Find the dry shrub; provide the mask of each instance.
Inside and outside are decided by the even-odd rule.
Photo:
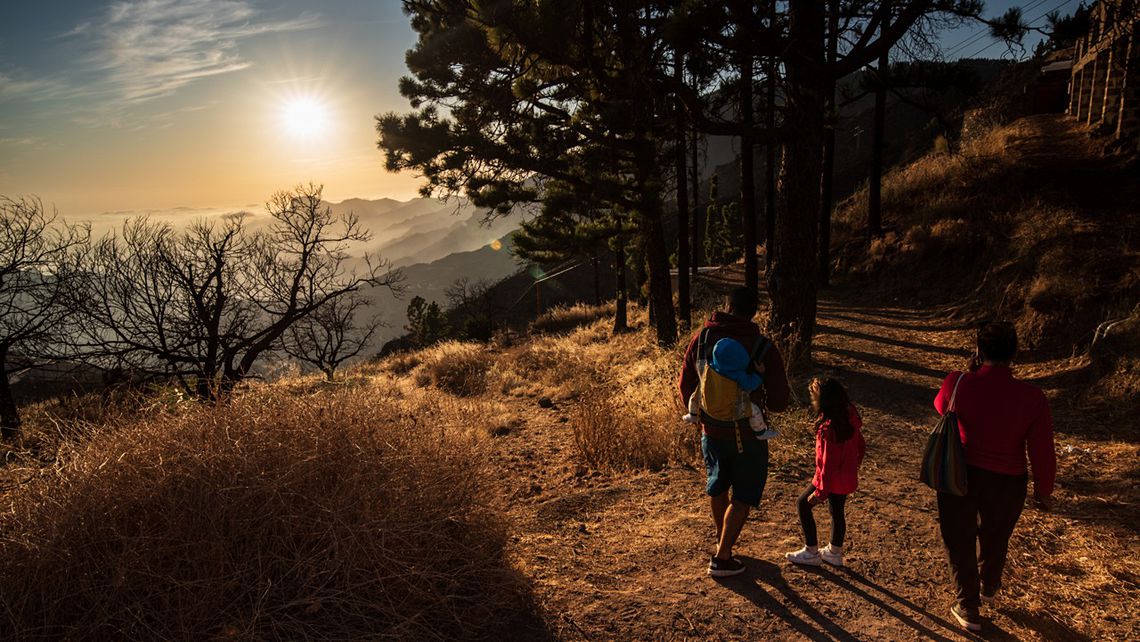
[[[532,322],[531,331],[536,334],[557,333],[564,333],[585,325],[591,324],[601,318],[613,316],[615,309],[613,303],[602,305],[592,305],[580,303],[570,306],[558,306],[544,313]]]
[[[407,374],[421,364],[421,357],[419,352],[401,352],[387,357],[382,363],[382,367],[394,375],[401,376]]]
[[[888,256],[892,254],[897,247],[898,237],[896,233],[892,232],[888,232],[883,235],[872,239],[868,251],[868,255],[872,262],[877,263],[884,261]]]
[[[1121,432],[1132,435],[1137,434],[1134,418],[1140,411],[1140,303],[1126,317],[1105,322],[1099,327],[1090,350],[1093,363],[1103,377],[1094,390],[1094,396],[1113,407],[1120,420]]]
[[[23,424],[19,447],[8,451],[8,459],[18,461],[53,461],[64,445],[76,443],[105,430],[107,425],[115,425],[138,420],[163,412],[177,412],[191,404],[180,388],[172,386],[140,386],[114,386],[97,393],[77,394],[31,404],[21,409]]]
[[[691,462],[696,451],[696,429],[680,420],[683,411],[675,387],[676,377],[687,336],[672,349],[663,349],[656,345],[650,333],[630,333],[614,336],[604,343],[590,342],[591,328],[583,328],[571,335],[543,342],[533,348],[540,352],[540,358],[563,364],[547,385],[559,385],[567,397],[575,399],[573,428],[576,446],[584,461],[594,467],[622,470],[637,469],[657,469],[676,461]],[[642,320],[644,312],[638,309],[636,320]]]
[[[652,409],[647,412],[638,399],[627,393],[619,397],[599,388],[580,399],[575,406],[573,428],[575,444],[585,462],[593,467],[619,470],[642,469],[658,470],[672,461],[686,460],[692,453],[692,438],[696,429],[681,421],[673,406],[658,398],[653,399]]]
[[[938,220],[930,227],[930,240],[932,244],[940,245],[944,248],[952,248],[964,246],[969,243],[972,233],[969,224],[963,218]]]
[[[160,414],[100,433],[62,453],[55,469],[7,494],[0,522],[0,635],[7,639],[372,639],[381,637],[441,639],[486,637],[510,632],[528,599],[520,581],[504,560],[505,530],[490,502],[481,441],[470,432],[409,429],[398,406],[375,391],[359,388],[301,398],[278,394],[248,394],[220,407]]]
[[[429,384],[447,392],[461,396],[474,396],[486,391],[487,384],[485,375],[492,365],[492,358],[483,344],[448,341],[427,349],[420,352],[421,363],[415,379],[421,386]]]
[[[903,251],[911,252],[920,254],[924,252],[928,246],[930,241],[931,233],[930,229],[924,225],[919,224],[910,227],[904,235],[902,241],[902,247]]]

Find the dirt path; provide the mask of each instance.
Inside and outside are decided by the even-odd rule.
[[[964,362],[967,332],[927,311],[865,308],[836,299],[822,301],[816,355],[820,372],[843,378],[864,415],[869,452],[861,473],[861,489],[848,504],[848,568],[807,570],[786,564],[782,556],[802,543],[793,503],[810,478],[813,452],[809,422],[801,409],[784,414],[776,423],[783,433],[772,445],[772,465],[764,501],[745,528],[736,552],[750,568],[744,576],[716,582],[704,574],[714,535],[703,490],[703,470],[684,465],[653,473],[611,474],[585,469],[575,456],[569,407],[542,408],[527,398],[508,401],[526,423],[500,441],[504,485],[514,523],[513,558],[529,578],[556,636],[562,639],[973,640],[950,621],[948,577],[937,533],[933,493],[913,480],[925,435],[935,420],[930,401],[944,373]],[[1044,515],[1027,508],[1014,541],[1001,605],[983,612],[989,621],[983,639],[1120,640],[1140,638],[1135,609],[1140,567],[1115,561],[1118,553],[1136,546],[1125,524],[1134,517],[1135,476],[1113,497],[1095,496],[1128,512],[1110,523],[1066,514],[1065,506],[1093,500],[1095,487],[1082,497],[1065,489],[1078,468],[1065,449],[1096,459],[1105,446],[1059,434],[1061,481],[1059,514]],[[816,510],[822,539],[830,526],[825,510]],[[1040,372],[1066,369],[1069,363],[1036,364]]]

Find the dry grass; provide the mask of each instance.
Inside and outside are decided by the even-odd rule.
[[[597,468],[624,470],[635,469],[658,469],[672,462],[694,460],[696,430],[680,420],[683,410],[676,398],[675,377],[684,345],[680,343],[672,349],[662,349],[655,344],[649,333],[641,332],[610,336],[610,318],[603,317],[568,334],[531,343],[511,362],[519,379],[540,382],[545,395],[573,401],[571,425],[579,454],[585,463]],[[633,307],[630,320],[634,323],[645,323],[645,310]]]
[[[389,372],[396,375],[405,375],[421,364],[421,355],[417,352],[400,352],[385,358],[382,363],[384,368]]]
[[[9,639],[357,639],[382,637],[444,639],[490,636],[507,632],[525,610],[526,590],[504,560],[505,531],[490,501],[480,431],[449,428],[463,423],[462,408],[436,405],[417,409],[418,400],[359,386],[296,396],[266,385],[217,408],[183,404],[111,426],[79,442],[63,445],[52,468],[21,470],[30,481],[7,493],[0,523],[0,634]],[[409,423],[412,415],[422,417],[422,426]]]
[[[544,313],[531,323],[531,332],[537,334],[560,333],[568,332],[582,326],[589,325],[602,318],[612,318],[615,308],[613,303],[598,306],[581,303],[570,306],[558,306]]]
[[[475,396],[485,391],[487,386],[485,374],[491,368],[491,360],[483,344],[448,341],[426,349],[417,354],[420,361],[414,372],[415,380],[422,386],[430,385],[458,396]]]
[[[623,470],[640,469],[657,470],[671,462],[683,458],[690,451],[686,437],[696,429],[685,430],[684,424],[680,425],[668,406],[648,413],[626,402],[633,400],[622,398],[599,389],[579,400],[574,410],[573,434],[575,444],[584,462],[595,468]]]

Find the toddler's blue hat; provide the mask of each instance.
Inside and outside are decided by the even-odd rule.
[[[715,372],[735,382],[741,389],[750,392],[759,388],[762,383],[763,379],[759,374],[749,371],[751,357],[746,348],[737,340],[730,338],[722,338],[715,343],[712,352],[711,367]]]

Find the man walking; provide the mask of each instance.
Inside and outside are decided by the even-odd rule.
[[[702,449],[707,471],[706,493],[711,497],[711,509],[718,536],[717,548],[709,563],[708,574],[714,577],[726,577],[744,573],[745,565],[732,556],[732,550],[751,509],[758,507],[766,483],[769,459],[768,441],[757,438],[747,419],[725,425],[702,416]],[[782,358],[777,348],[763,337],[757,324],[752,321],[758,306],[757,292],[740,286],[727,296],[727,311],[717,311],[692,339],[685,355],[679,379],[679,390],[685,407],[700,384],[698,361],[711,362],[712,354],[698,355],[702,349],[709,354],[718,340],[726,338],[733,339],[752,349],[752,366],[757,374],[763,375],[763,384],[748,396],[763,411],[780,412],[788,406],[789,388]]]
[[[1044,510],[1050,510],[1056,467],[1052,421],[1047,400],[1039,388],[1015,379],[1009,366],[1017,351],[1017,334],[1009,322],[989,322],[981,325],[977,334],[977,351],[966,373],[950,372],[933,402],[937,412],[945,414],[953,398],[967,467],[967,493],[964,497],[938,492],[937,500],[941,535],[947,552],[957,598],[950,611],[960,625],[971,631],[981,630],[980,602],[994,602],[1000,587],[1010,538],[1022,511],[1027,492],[1027,453],[1033,469],[1035,505]],[[980,541],[980,569],[977,550]]]

